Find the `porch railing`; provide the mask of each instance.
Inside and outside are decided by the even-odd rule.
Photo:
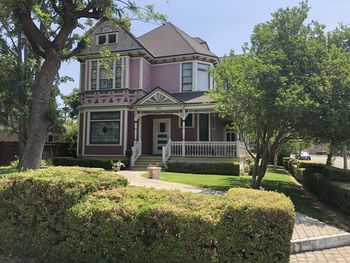
[[[132,153],[130,161],[131,166],[134,166],[137,159],[138,159],[142,152],[142,145],[141,141],[137,141],[131,149],[132,151]]]
[[[194,141],[192,142],[188,141],[184,142],[178,141],[170,141],[170,153],[162,153],[169,158],[171,156],[181,156],[204,157],[238,157],[242,156],[245,150],[243,148],[244,144],[242,148],[241,142],[225,142],[221,141],[201,142]],[[167,146],[162,149],[168,150]],[[184,146],[184,151],[182,150]]]
[[[162,163],[165,164],[166,164],[167,160],[170,158],[171,154],[171,143],[172,143],[170,139],[169,138],[168,144],[167,142],[166,146],[162,147]]]

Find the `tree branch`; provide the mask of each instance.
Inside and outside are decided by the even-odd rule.
[[[87,44],[85,40],[81,40],[74,49],[68,52],[62,54],[61,57],[63,59],[68,59],[81,53],[87,46]]]

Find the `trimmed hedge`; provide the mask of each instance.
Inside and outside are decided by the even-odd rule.
[[[323,175],[329,178],[330,180],[342,182],[350,182],[350,170],[346,170],[329,166],[325,166],[323,171]]]
[[[323,200],[335,206],[343,212],[350,215],[350,182],[347,183],[331,181],[331,177],[325,176],[325,175],[306,170],[307,176],[304,176],[304,186],[310,191],[316,194]]]
[[[78,159],[70,157],[57,157],[52,159],[52,164],[55,166],[76,166],[83,167],[98,168],[102,168],[106,170],[111,170],[113,165],[112,161],[110,160],[89,159]],[[120,160],[126,165],[127,168],[129,166],[128,162],[126,159],[122,159],[124,160]]]
[[[167,167],[166,171],[173,172],[183,173],[206,174],[212,174],[227,175],[240,176],[240,167],[238,163],[218,162],[193,162],[175,161],[171,161],[167,163]]]
[[[32,257],[41,262],[152,262],[288,262],[290,253],[290,240],[292,235],[294,220],[294,210],[291,201],[281,194],[247,189],[232,189],[224,196],[214,196],[139,188],[125,188],[126,179],[100,169],[63,168],[57,167],[11,176],[0,180],[0,254]]]
[[[54,245],[62,240],[66,239],[65,227],[70,208],[81,200],[90,193],[115,187],[125,187],[128,183],[126,179],[111,172],[107,172],[101,169],[86,169],[71,167],[67,168],[61,167],[50,167],[47,168],[15,174],[4,178],[0,180],[0,254],[10,254],[28,257],[50,258],[51,251]]]

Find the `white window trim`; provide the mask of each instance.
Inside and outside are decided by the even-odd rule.
[[[86,60],[86,74],[88,82],[87,81],[87,86],[89,91],[92,90],[91,87],[91,76],[92,62],[96,61],[97,63],[97,68],[96,91],[101,90],[99,89],[100,77],[100,59],[94,59],[90,60]],[[122,69],[121,80],[121,89],[129,88],[129,58],[128,56],[124,56],[119,58],[120,59],[122,63],[121,65]],[[104,91],[107,90],[114,90],[116,89],[115,74],[116,60],[114,60],[112,64],[113,66],[113,85],[112,89],[104,89]]]
[[[189,113],[188,116],[191,114],[192,114],[192,125],[190,126],[185,126],[185,128],[194,128],[195,118],[195,113]],[[182,129],[182,119],[183,118],[179,117],[179,128]]]
[[[123,145],[121,139],[122,141],[122,136],[123,128],[122,130],[123,124],[123,112],[122,110],[110,109],[100,109],[96,110],[86,111],[87,115],[87,126],[86,139],[87,137],[86,145],[89,146],[121,146]],[[120,116],[119,120],[120,124],[119,133],[119,143],[117,144],[91,144],[90,141],[90,127],[91,121],[90,123],[91,117],[91,113],[98,112],[115,112],[118,111],[120,112]]]
[[[225,127],[223,133],[224,131],[224,141],[227,141],[227,133],[234,133],[235,135],[235,141],[237,141],[239,136],[238,135],[232,128],[229,128]]]
[[[203,64],[209,65],[209,69],[213,68],[213,64],[208,62],[195,60],[187,60],[189,61],[184,61],[179,63],[179,92],[185,92],[198,91],[197,83],[198,63]],[[190,91],[183,91],[182,88],[182,68],[184,63],[192,63],[192,90]],[[210,79],[208,90],[212,89],[214,85],[213,84],[213,78],[209,71]]]
[[[214,129],[212,130],[216,129],[216,115],[217,114],[213,113],[211,115],[211,129]]]
[[[96,39],[95,41],[96,45],[100,46],[104,45],[108,44],[106,45],[117,44],[119,41],[119,32],[110,32],[108,33],[104,33],[96,34]],[[115,34],[116,36],[116,42],[112,43],[109,43],[108,40],[108,35],[112,35]],[[99,37],[101,36],[106,36],[106,42],[102,44],[99,44]]]

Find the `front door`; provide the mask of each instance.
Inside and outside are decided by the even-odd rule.
[[[153,154],[157,155],[162,154],[162,147],[166,146],[167,143],[170,137],[170,119],[154,119],[153,122]]]

